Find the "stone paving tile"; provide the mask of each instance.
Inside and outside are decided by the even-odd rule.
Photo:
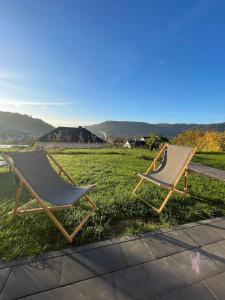
[[[142,263],[148,261],[155,259],[153,255],[146,244],[145,240],[143,239],[138,239],[140,240],[129,241],[131,242],[124,243],[120,245],[123,252],[123,254],[125,258],[125,260],[128,266],[130,266]]]
[[[216,299],[212,293],[202,282],[199,282],[181,289],[175,291],[170,294],[168,294],[161,298],[163,300],[188,300],[192,299],[201,300],[216,300]]]
[[[224,272],[204,280],[205,284],[217,297],[217,299],[225,299],[225,272]]]
[[[103,240],[105,241],[101,241],[93,243],[86,244],[82,246],[76,247],[69,247],[65,249],[53,251],[46,253],[41,254],[32,258],[20,258],[9,262],[0,260],[0,269],[3,268],[9,267],[22,265],[26,263],[37,263],[37,262],[45,260],[62,256],[69,255],[74,253],[81,252],[92,249],[95,249],[114,244],[112,240]]]
[[[116,300],[116,291],[114,286],[113,275],[111,274],[107,274],[105,275],[89,279],[84,281],[58,288],[54,289],[44,292],[36,294],[23,298],[21,299],[34,300],[53,300],[51,299],[58,300],[66,299],[83,300]]]
[[[213,223],[209,223],[206,225],[210,228],[208,229],[211,229],[215,231],[224,239],[225,239],[225,220],[220,220],[222,221],[211,222]]]
[[[7,263],[0,263],[0,288],[1,293],[0,300],[11,299],[22,297],[30,299],[128,299],[155,299],[156,295],[168,299],[214,299],[214,294],[224,300],[225,273],[220,273],[225,271],[225,218],[210,220],[205,220],[201,222],[191,224],[186,224],[170,229],[162,230],[161,234],[157,232],[99,242],[75,248],[70,248],[60,251],[51,252],[37,258],[35,262],[23,264],[23,260]],[[11,272],[9,266],[13,266]]]
[[[9,262],[0,260],[0,268],[8,268],[6,267],[21,265],[25,263],[36,262],[45,259],[53,258],[66,255],[68,254],[80,252],[93,249],[95,248],[99,248],[114,244],[124,243],[125,242],[153,236],[162,233],[170,232],[180,230],[186,228],[197,226],[203,223],[213,223],[219,221],[225,221],[225,217],[218,217],[214,218],[208,219],[196,222],[183,224],[168,228],[161,228],[156,231],[147,232],[129,236],[124,236],[108,240],[104,240],[97,242],[86,244],[82,246],[76,247],[70,247],[60,250],[53,251],[46,253],[40,255],[31,260],[26,258],[18,259]]]
[[[156,299],[156,295],[153,290],[151,286],[151,283],[145,275],[144,271],[143,270],[142,265],[138,265],[136,266],[130,267],[120,271],[116,272],[113,273],[113,277],[115,282],[115,286],[118,300],[126,300],[130,299],[135,300],[143,300]]]
[[[225,248],[225,239],[223,240],[218,242],[218,246],[219,245],[224,248]]]
[[[199,251],[194,250],[190,250],[167,257],[162,258],[151,262],[145,263],[143,265],[144,270],[150,281],[157,295],[161,296],[168,293],[174,289],[177,289],[201,280],[207,277],[211,276],[220,272],[220,268],[214,263],[214,261],[205,256]]]
[[[60,284],[63,285],[83,280],[106,273],[121,269],[126,267],[126,263],[124,259],[120,245],[113,245],[105,247],[82,252],[69,255],[62,258],[62,264],[61,277]]]
[[[217,168],[201,164],[202,163],[197,163],[191,162],[189,166],[189,170],[194,172],[198,174],[199,175],[207,176],[217,180],[225,181],[225,171],[221,169],[217,169]]]
[[[0,269],[6,268],[10,267],[10,262],[6,261],[4,261],[0,260]]]
[[[201,247],[202,252],[217,264],[221,271],[225,270],[225,241],[221,241],[216,243],[211,244]]]
[[[143,264],[143,269],[150,283],[151,283],[156,294],[161,295],[166,294],[175,288],[183,287],[186,284],[182,282],[182,278],[177,273],[174,267],[174,262],[172,262],[166,257],[155,261],[149,262]]]
[[[0,299],[13,299],[17,298],[44,290],[52,288],[59,286],[60,278],[61,258],[53,258],[55,259],[50,259],[46,261],[35,263],[37,264],[27,264],[14,267],[12,269],[5,285],[0,296]]]
[[[213,227],[208,225],[210,224],[203,224],[205,225],[201,225],[194,227],[184,229],[187,234],[192,237],[192,239],[196,241],[197,242],[199,246],[201,246],[216,242],[222,240],[223,238],[217,231],[212,228]]]
[[[10,269],[8,268],[4,268],[6,269],[1,269],[0,272],[0,295],[1,293],[1,292],[5,284],[10,272]]]
[[[208,256],[206,256],[204,252],[199,249],[195,249],[174,255],[170,257],[169,258],[173,261],[176,266],[176,272],[179,273],[182,278],[189,284],[189,283],[193,283],[200,280],[218,273],[221,272],[221,268],[217,265],[215,260]]]
[[[198,221],[197,223],[200,224],[204,224],[213,223],[218,221],[225,220],[225,218],[223,217],[214,217],[216,218],[212,218]]]
[[[75,253],[80,252],[86,251],[89,250],[96,249],[107,246],[114,244],[113,240],[105,240],[101,241],[87,244],[77,247],[72,247],[67,249],[67,254]]]
[[[136,240],[140,238],[141,237],[140,234],[133,234],[135,235],[126,236],[122,236],[114,238],[110,240],[112,243],[113,244],[123,243],[126,242]]]
[[[180,230],[186,228],[198,226],[201,225],[197,222],[192,222],[190,223],[182,224],[172,227],[170,231],[176,230]]]
[[[155,258],[160,258],[166,256],[184,251],[192,248],[197,247],[197,244],[186,234],[184,230],[176,230],[178,231],[174,231],[162,234],[159,234],[152,237],[148,238],[145,239],[147,245],[149,249]]]

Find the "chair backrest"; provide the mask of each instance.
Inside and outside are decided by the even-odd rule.
[[[153,173],[157,178],[158,179],[170,185],[173,185],[181,173],[186,163],[193,153],[194,149],[193,148],[181,146],[171,145],[168,144],[167,147],[163,161],[163,163],[161,167]]]
[[[57,195],[61,194],[63,190],[70,187],[71,189],[71,184],[63,180],[56,172],[51,165],[44,151],[42,149],[37,151],[23,152],[15,152],[9,154],[13,161],[13,163],[16,168],[24,178],[30,185],[34,190],[43,200],[47,200],[52,196],[53,192],[57,199]]]

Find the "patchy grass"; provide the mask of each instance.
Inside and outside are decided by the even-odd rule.
[[[80,185],[96,183],[97,187],[90,194],[96,203],[98,208],[94,216],[77,236],[73,245],[78,245],[122,235],[128,235],[183,223],[195,221],[206,218],[225,215],[225,194],[224,183],[194,174],[190,175],[191,192],[194,196],[183,198],[177,194],[173,196],[161,215],[157,215],[154,211],[137,199],[141,198],[149,201],[158,207],[167,192],[152,184],[146,182],[138,195],[133,195],[132,190],[139,179],[135,174],[146,170],[155,154],[146,150],[122,149],[105,149],[93,150],[87,149],[85,150],[59,150],[53,155],[58,160],[76,181]],[[12,220],[7,214],[13,207],[13,202],[17,185],[14,175],[2,168],[0,174],[0,259],[11,259],[21,256],[31,256],[52,250],[62,249],[69,246],[67,242],[49,220],[45,214],[25,215]],[[74,209],[56,213],[56,214],[70,232],[87,212],[88,207],[84,201],[80,201],[75,205]],[[225,153],[200,153],[195,156],[194,161],[225,169]],[[30,195],[25,191],[22,198],[24,202],[28,201]]]

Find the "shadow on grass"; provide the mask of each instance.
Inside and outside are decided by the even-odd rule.
[[[140,158],[139,159],[151,161],[153,160],[153,158],[146,155],[142,155],[138,157]]]
[[[189,198],[191,198],[191,200],[198,200],[196,201],[207,203],[215,207],[222,205],[224,206],[225,203],[224,202],[222,199],[214,198],[210,197],[210,198],[199,195],[194,194],[190,194]]]
[[[12,173],[8,171],[9,172],[0,173],[0,202],[2,198],[11,198],[15,196],[15,193],[18,182],[19,182],[16,176]]]
[[[60,155],[124,155],[126,156],[131,154],[120,152],[122,153],[113,151],[111,152],[80,152],[82,151],[78,152],[64,152],[62,151],[58,152],[53,152],[55,151],[51,152],[51,154]]]

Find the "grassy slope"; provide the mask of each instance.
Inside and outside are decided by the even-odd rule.
[[[131,191],[138,179],[135,173],[145,171],[155,154],[145,150],[112,150],[102,149],[100,150],[69,150],[54,154],[56,158],[80,185],[95,183],[98,187],[90,194],[97,204],[98,209],[94,216],[76,238],[75,245],[79,245],[89,242],[107,238],[117,235],[126,235],[155,229],[162,227],[199,220],[213,216],[225,215],[225,194],[224,183],[201,176],[191,175],[191,191],[196,197],[184,198],[175,195],[171,200],[163,213],[159,216],[137,199],[140,198],[150,200],[154,205],[158,205],[166,192],[149,183],[145,184],[138,195],[134,196]],[[12,221],[7,214],[13,207],[13,201],[16,188],[16,183],[13,175],[0,168],[0,258],[9,259],[23,255],[32,255],[63,248],[69,245],[50,222],[46,215],[38,214],[19,217]],[[56,214],[71,232],[85,213],[88,207],[82,200],[71,210]],[[196,154],[195,162],[205,163],[225,170],[225,153],[223,154]],[[24,192],[23,197],[24,202],[28,199],[28,193]]]

